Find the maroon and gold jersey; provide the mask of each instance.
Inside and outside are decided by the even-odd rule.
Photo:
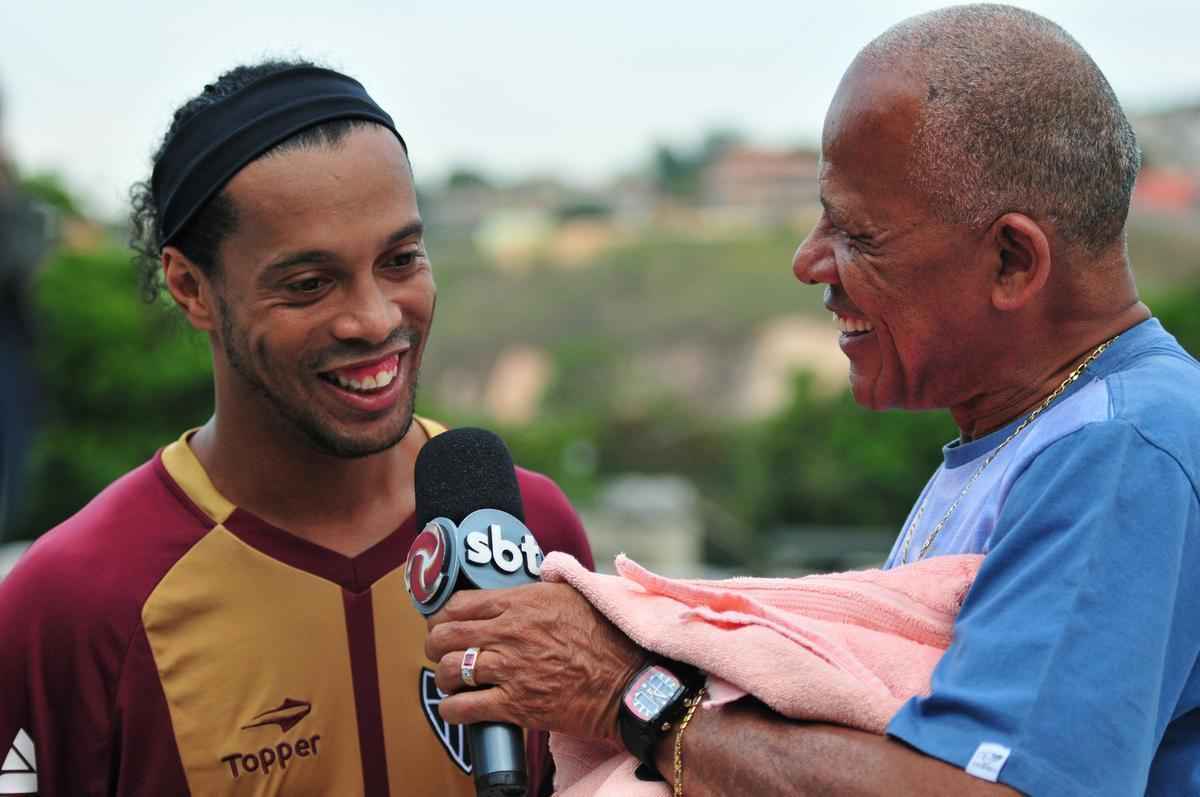
[[[106,489],[84,509],[35,543],[0,586],[0,753],[7,751],[0,770],[0,795],[415,795],[474,795],[462,728],[441,723],[432,663],[424,657],[425,622],[411,605],[404,583],[404,559],[417,530],[412,516],[374,547],[350,559],[272,526],[218,494],[184,437]],[[545,551],[564,550],[591,567],[591,557],[580,522],[559,488],[544,476],[517,469],[527,523]],[[543,734],[530,734],[531,780],[541,781],[548,761]]]

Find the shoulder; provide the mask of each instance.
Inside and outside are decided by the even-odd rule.
[[[0,586],[4,605],[20,606],[28,622],[35,618],[58,625],[64,623],[81,626],[107,622],[136,623],[141,601],[176,560],[207,531],[205,524],[175,497],[156,457],[112,483],[81,510],[34,542]]]
[[[1200,398],[1200,364],[1164,334],[1165,340],[1131,358],[1104,380],[1109,389],[1113,420],[1126,423],[1150,444],[1173,456],[1195,481],[1200,471]]]
[[[1115,409],[1135,412],[1149,406],[1194,406],[1194,401],[1177,401],[1195,396],[1195,390],[1200,387],[1200,363],[1181,346],[1173,337],[1154,322],[1155,326],[1139,336],[1137,345],[1125,354],[1106,375],[1107,380],[1127,391],[1122,397],[1126,403]]]
[[[576,513],[563,491],[552,479],[540,473],[517,467],[516,471],[523,502],[527,517],[536,517],[542,520],[558,522],[577,521]]]
[[[1057,407],[1052,407],[1015,447],[1022,453],[1017,459],[1022,479],[1037,473],[1041,479],[1068,466],[1077,469],[1095,487],[1097,475],[1106,472],[1120,474],[1124,482],[1136,484],[1147,481],[1147,470],[1136,465],[1160,458],[1176,467],[1165,469],[1175,477],[1188,481],[1194,490],[1200,487],[1200,400],[1200,364],[1152,319],[1130,331],[1130,346],[1120,351],[1117,360],[1105,364],[1097,377]]]
[[[1158,550],[1200,553],[1200,499],[1195,468],[1182,462],[1179,455],[1195,443],[1164,447],[1146,435],[1144,428],[1124,418],[1115,417],[1086,424],[1052,442],[1029,460],[1013,482],[1003,502],[990,543],[992,550],[1004,540],[1025,540],[1020,544],[1043,550],[1057,541],[1067,543],[1061,554],[1091,556],[1097,551],[1133,545],[1127,553],[1131,562]]]
[[[560,487],[550,477],[517,466],[516,471],[524,505],[527,523],[537,539],[544,552],[559,551],[569,553],[590,569],[594,566],[585,531],[577,513]]]

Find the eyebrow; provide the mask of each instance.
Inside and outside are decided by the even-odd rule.
[[[820,203],[827,213],[838,215],[842,214],[841,208],[834,202],[830,200],[827,196],[822,193],[819,197]]]
[[[839,226],[843,223],[845,216],[841,208],[822,194],[819,198],[821,204],[826,214],[835,225]]]
[[[311,249],[286,254],[268,264],[261,273],[261,278],[265,280],[273,275],[298,265],[312,264],[316,265],[336,262],[339,258],[337,254],[329,250]],[[423,235],[424,227],[422,220],[417,220],[393,232],[386,240],[384,246],[390,247],[408,238]]]
[[[850,226],[857,230],[861,230],[864,235],[876,233],[877,227],[866,220],[858,219],[851,222],[843,208],[823,195],[820,195],[820,202],[831,222],[838,227],[845,227]]]

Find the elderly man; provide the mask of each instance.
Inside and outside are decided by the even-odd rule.
[[[187,321],[209,339],[214,370],[215,414],[201,427],[184,433],[38,541],[0,586],[0,794],[81,795],[474,795],[463,732],[438,718],[432,664],[422,656],[426,626],[406,595],[403,567],[416,527],[413,476],[416,454],[440,426],[412,412],[418,372],[433,318],[436,290],[406,147],[394,123],[356,80],[305,62],[266,61],[229,70],[177,110],[155,159],[152,179],[135,191],[135,222],[151,297],[161,281]],[[578,519],[557,485],[523,469],[518,480],[528,523],[544,545],[591,558]],[[534,743],[530,779],[536,794],[546,758]]]
[[[654,660],[662,696],[642,703],[642,718],[620,707],[626,695],[641,698],[643,653],[567,587],[535,584],[498,601],[463,594],[435,618],[429,646],[443,689],[462,690],[457,670],[463,648],[479,647],[476,679],[494,688],[459,693],[442,704],[443,715],[455,721],[502,719],[610,740],[619,739],[669,780],[682,770],[689,795],[888,794],[1180,795],[1200,792],[1200,583],[1194,575],[1200,567],[1200,367],[1161,327],[1137,296],[1126,253],[1124,227],[1139,159],[1132,130],[1103,75],[1065,31],[1037,15],[1005,6],[966,6],[905,20],[869,44],[847,69],[825,120],[820,186],[824,214],[795,254],[794,273],[804,283],[825,285],[826,303],[840,326],[854,397],[869,408],[949,408],[961,431],[907,519],[888,563],[893,566],[950,553],[985,553],[983,564],[956,622],[954,641],[933,674],[931,694],[908,701],[892,718],[885,737],[835,726],[789,722],[752,701],[694,714],[679,745],[677,720],[698,689],[684,666]]]

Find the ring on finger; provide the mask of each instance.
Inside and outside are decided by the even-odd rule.
[[[473,688],[478,686],[475,677],[475,671],[480,651],[478,647],[469,647],[464,654],[460,669],[463,682],[469,687]]]

